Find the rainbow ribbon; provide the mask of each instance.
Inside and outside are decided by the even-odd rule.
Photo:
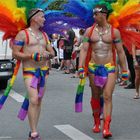
[[[45,81],[45,77],[48,72],[48,68],[47,70],[43,70],[42,68],[42,70],[39,68],[38,67],[35,71],[34,76],[32,79],[30,87],[31,86],[33,88],[37,89],[39,90],[38,94],[38,98],[42,98],[44,93]],[[23,121],[24,121],[27,115],[28,111],[29,103],[28,94],[27,94],[24,100],[20,110],[18,114],[18,118]],[[39,89],[38,87],[39,84]]]
[[[14,69],[14,72],[9,84],[8,85],[4,93],[0,99],[0,108],[1,110],[10,92],[11,88],[12,88],[16,78],[20,65],[21,61],[19,60],[17,60],[16,65]]]
[[[82,112],[83,107],[82,106],[83,96],[84,88],[86,80],[86,78],[82,78],[84,79],[80,79],[79,82],[77,89],[75,101],[75,112]]]
[[[28,111],[29,103],[28,94],[27,94],[24,100],[20,110],[17,117],[21,120],[24,121],[27,115]]]

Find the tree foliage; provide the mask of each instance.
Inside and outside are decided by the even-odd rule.
[[[56,0],[56,1],[49,5],[48,9],[53,10],[60,10],[62,8],[61,5],[67,3],[67,0]]]

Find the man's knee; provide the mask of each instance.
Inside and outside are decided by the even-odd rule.
[[[110,92],[110,94],[104,93],[103,98],[104,98],[104,102],[111,102],[112,100],[112,96]]]
[[[37,107],[40,103],[38,99],[38,97],[33,97],[31,98],[30,99],[30,104],[35,105],[37,105]]]

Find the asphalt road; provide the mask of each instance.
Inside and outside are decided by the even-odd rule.
[[[55,69],[50,72],[49,78],[47,82],[47,90],[44,97],[42,106],[42,110],[38,128],[39,131],[43,140],[102,140],[102,133],[97,134],[93,134],[91,130],[93,123],[92,115],[90,105],[90,89],[88,85],[88,79],[87,81],[84,94],[84,107],[82,113],[74,113],[74,104],[76,89],[78,83],[78,79],[70,78],[72,75],[61,74],[63,72],[57,72]],[[140,140],[140,99],[134,100],[133,98],[135,90],[131,90],[125,89],[116,85],[115,91],[113,95],[113,112],[111,128],[113,135],[112,140]],[[23,84],[22,75],[21,70],[18,75],[12,93],[16,96],[9,97],[3,108],[0,112],[0,140],[27,140],[29,130],[27,117],[24,123],[17,118],[17,114],[20,108],[21,104],[19,98],[22,99],[26,92],[26,90]],[[0,95],[2,95],[3,91],[0,91]],[[22,96],[17,97],[18,93]]]

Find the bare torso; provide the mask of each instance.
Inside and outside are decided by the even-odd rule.
[[[40,32],[39,36],[38,38],[33,35],[31,31],[28,30],[29,38],[29,44],[25,45],[23,48],[23,52],[26,53],[33,54],[31,53],[39,52],[41,55],[46,49],[46,41],[42,33]],[[23,63],[23,67],[31,67],[36,68],[46,66],[46,60],[43,60],[39,62],[37,62],[31,59],[27,60],[24,60]]]
[[[104,31],[106,32],[101,33],[96,29],[96,25],[93,31],[91,38],[90,36],[92,51],[91,62],[98,64],[105,64],[113,61],[112,56],[113,56],[112,51],[112,44],[111,31],[111,27],[109,26],[107,30]]]

